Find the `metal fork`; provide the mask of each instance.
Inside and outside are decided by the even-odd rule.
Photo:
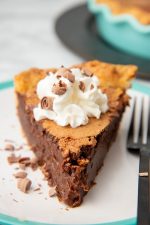
[[[132,114],[128,136],[127,143],[127,147],[129,151],[136,154],[140,154],[139,173],[138,197],[137,221],[137,225],[150,225],[150,97],[145,95],[143,96],[137,97],[133,97],[133,109]]]

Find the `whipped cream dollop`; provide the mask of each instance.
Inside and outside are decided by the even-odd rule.
[[[99,81],[97,77],[93,75],[88,71],[82,71],[77,68],[67,69],[62,67],[55,73],[50,72],[44,79],[40,80],[37,86],[37,94],[40,100],[40,102],[37,107],[33,109],[34,118],[37,121],[47,118],[47,119],[55,121],[59,126],[65,126],[69,125],[73,128],[83,125],[87,124],[89,120],[89,117],[95,117],[99,120],[101,113],[105,113],[108,109],[108,99],[106,94],[102,93],[99,87]]]

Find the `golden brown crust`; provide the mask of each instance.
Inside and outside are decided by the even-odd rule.
[[[45,70],[34,68],[30,68],[32,69],[23,72],[15,76],[14,85],[15,83],[15,89],[18,93],[27,95],[28,93],[32,93],[35,89],[35,87],[39,81],[45,77],[47,73],[48,72],[57,70],[52,68],[50,69],[45,69]]]
[[[89,70],[97,76],[100,80],[100,86],[103,87],[107,88],[108,87],[125,89],[129,88],[131,84],[132,79],[134,79],[137,71],[137,66],[133,65],[121,65],[111,64],[95,60],[87,62],[77,65],[77,67],[81,67],[83,69],[85,68]]]
[[[63,149],[64,155],[68,155],[68,151],[74,152],[78,152],[82,146],[87,145],[94,147],[97,143],[96,136],[100,134],[111,122],[114,118],[119,117],[125,107],[128,103],[128,97],[125,93],[125,89],[126,89],[130,86],[131,82],[135,75],[137,68],[136,66],[130,66],[114,65],[101,62],[97,61],[91,61],[78,65],[74,66],[82,69],[86,68],[97,76],[100,80],[100,85],[103,91],[107,94],[109,101],[109,111],[101,116],[100,119],[92,118],[89,119],[89,124],[75,128],[71,128],[70,126],[62,127],[58,125],[54,122],[50,120],[46,119],[42,120],[38,122],[44,129],[52,135],[55,136],[58,141],[60,148]],[[15,90],[20,94],[25,96],[27,108],[36,106],[39,101],[37,96],[35,92],[36,88],[37,82],[45,76],[48,70],[32,69],[28,71],[24,72],[20,74],[15,77]]]
[[[116,15],[123,14],[129,14],[134,16],[141,24],[148,25],[150,24],[150,12],[143,8],[137,5],[135,5],[133,1],[126,1],[108,0],[96,0],[96,2],[102,4],[106,4],[111,9],[112,13]],[[150,4],[149,7],[150,9]],[[133,2],[133,5],[132,3]]]

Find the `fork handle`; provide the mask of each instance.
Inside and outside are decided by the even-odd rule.
[[[138,194],[138,203],[137,220],[137,224],[140,225],[150,225],[150,214],[149,216],[150,210],[149,205],[150,203],[149,198],[150,200],[149,191],[149,175],[150,177],[149,170],[149,166],[150,156],[149,151],[145,150],[146,149],[141,149],[140,152],[140,156],[139,173],[139,177]]]

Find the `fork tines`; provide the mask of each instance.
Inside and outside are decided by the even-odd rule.
[[[150,137],[150,98],[148,95],[144,95],[142,96],[134,97],[133,100],[133,108],[131,121],[129,130],[127,148],[130,150],[138,150],[146,145],[148,145]]]

